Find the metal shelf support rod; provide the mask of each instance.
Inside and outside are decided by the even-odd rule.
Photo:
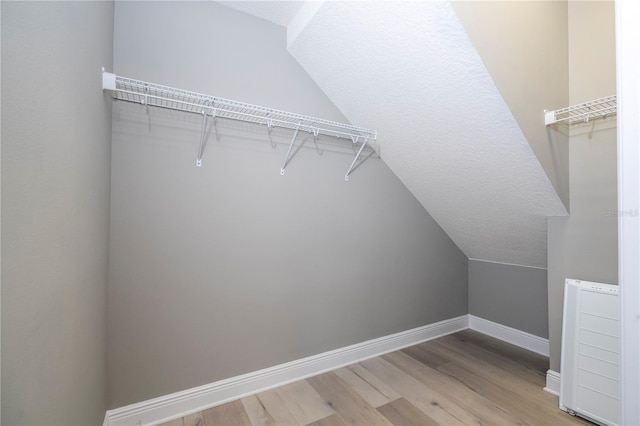
[[[285,168],[286,166],[291,152],[300,127],[301,122],[299,121],[294,133],[285,158],[282,164],[281,171],[280,169],[280,174],[283,175],[285,174]]]
[[[360,148],[355,158],[354,159],[345,175],[345,181],[349,181],[349,175],[354,167],[364,148],[368,143],[368,139],[365,139]]]
[[[202,163],[202,158],[205,142],[205,137],[207,118],[207,113],[206,108],[203,108],[202,112],[203,116],[203,122],[202,127],[199,147],[197,159],[196,164],[197,167],[201,167]],[[208,100],[205,104],[205,106],[208,105]]]

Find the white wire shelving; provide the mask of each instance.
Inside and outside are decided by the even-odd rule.
[[[593,119],[604,118],[617,114],[617,100],[615,95],[606,97],[575,105],[553,111],[545,111],[545,124],[546,126],[561,122],[567,122],[571,124],[586,123]]]
[[[116,75],[103,70],[103,90],[112,91],[114,99],[151,106],[198,114],[203,117],[203,123],[196,163],[200,168],[205,144],[205,133],[207,118],[222,118],[264,125],[270,128],[277,127],[291,129],[294,133],[285,158],[279,172],[284,175],[296,137],[300,131],[307,132],[315,136],[322,135],[349,140],[354,144],[361,143],[361,147],[345,175],[346,182],[365,146],[377,139],[377,131],[342,123],[264,107],[179,89]]]

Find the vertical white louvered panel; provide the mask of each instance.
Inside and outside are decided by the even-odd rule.
[[[604,425],[621,425],[621,376],[619,296],[618,286],[570,279],[565,280],[564,316],[563,324],[560,408],[564,410]]]

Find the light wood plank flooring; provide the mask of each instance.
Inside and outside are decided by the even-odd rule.
[[[473,331],[467,330],[294,383],[254,395],[167,423],[163,426],[282,425],[303,425],[326,426],[357,425],[367,426],[388,425],[569,425],[590,424],[558,410],[558,398],[543,391],[548,363],[547,358],[516,347]]]

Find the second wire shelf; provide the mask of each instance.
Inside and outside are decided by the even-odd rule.
[[[587,102],[552,111],[545,111],[545,126],[561,122],[567,122],[570,124],[574,124],[582,122],[586,123],[593,119],[601,118],[605,118],[616,114],[617,110],[617,97],[614,95]]]

